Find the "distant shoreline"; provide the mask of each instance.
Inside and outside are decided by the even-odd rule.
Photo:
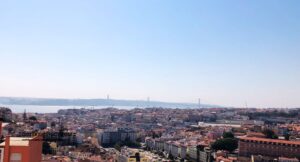
[[[199,108],[199,105],[194,103],[176,103],[170,102],[152,101],[138,100],[104,99],[69,99],[47,98],[37,98],[17,97],[0,97],[0,105],[17,105],[44,106],[59,106],[66,107],[64,106],[73,107],[107,107],[121,106],[128,107],[154,107],[175,108]],[[201,104],[200,108],[201,107],[220,107],[220,106]]]
[[[8,105],[0,104],[0,107],[6,107],[12,110],[13,113],[22,113],[25,111],[28,113],[56,113],[59,111],[57,110],[66,109],[79,109],[83,108],[90,109],[101,109],[113,107],[111,106],[55,106],[37,105]],[[136,107],[120,106],[113,106],[115,108],[122,109],[133,109]]]

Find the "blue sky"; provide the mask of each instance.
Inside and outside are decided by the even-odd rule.
[[[105,0],[64,0],[22,1],[2,0],[0,4],[0,73],[0,96],[46,97],[67,98],[105,98],[107,94],[116,99],[145,99],[149,96],[153,100],[177,102],[197,102],[200,97],[202,102],[227,106],[245,106],[245,102],[251,107],[300,107],[300,101],[299,95],[300,87],[300,0],[253,0],[249,1],[227,0],[210,1],[190,0],[186,1],[176,0],[129,0],[123,1]]]

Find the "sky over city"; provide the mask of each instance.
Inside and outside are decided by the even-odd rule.
[[[113,99],[129,99],[146,100],[147,96],[152,100],[174,102],[188,102],[197,103],[199,97],[203,103],[227,106],[244,107],[246,103],[250,107],[300,107],[300,0],[253,0],[249,1],[229,0],[207,1],[197,0],[86,0],[28,0],[24,1],[0,0],[0,96],[72,98],[106,98],[107,93]]]

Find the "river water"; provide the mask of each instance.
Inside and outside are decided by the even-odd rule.
[[[26,112],[33,113],[55,113],[59,110],[62,109],[78,109],[82,108],[91,109],[101,109],[110,107],[112,106],[48,106],[30,105],[0,105],[0,107],[7,107],[11,109],[13,113],[23,113],[26,109]],[[125,109],[132,109],[135,107],[123,106],[114,106],[114,108]]]

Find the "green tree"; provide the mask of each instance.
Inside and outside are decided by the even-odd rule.
[[[29,119],[29,120],[33,120],[36,121],[38,119],[34,116],[30,116]]]
[[[52,150],[49,143],[47,142],[43,142],[42,149],[42,153],[45,154],[51,154],[52,152]]]
[[[121,147],[119,143],[116,143],[114,146],[115,149],[119,151],[121,151]]]
[[[57,124],[53,121],[52,123],[51,121],[51,127],[55,127],[56,125]]]
[[[288,133],[284,135],[285,139],[285,140],[289,140],[290,136],[290,134]]]
[[[223,138],[234,138],[234,134],[231,132],[224,132],[223,134]]]
[[[270,129],[265,129],[264,131],[263,129],[263,134],[267,137],[265,138],[276,139],[279,137],[274,133],[274,131]]]
[[[4,142],[4,136],[2,135],[0,135],[0,143]]]
[[[170,152],[168,158],[169,159],[172,161],[174,161],[174,157]]]
[[[220,139],[214,142],[211,146],[212,149],[217,150],[226,150],[230,152],[231,152],[238,148],[238,140],[234,138],[222,138],[224,139]]]

